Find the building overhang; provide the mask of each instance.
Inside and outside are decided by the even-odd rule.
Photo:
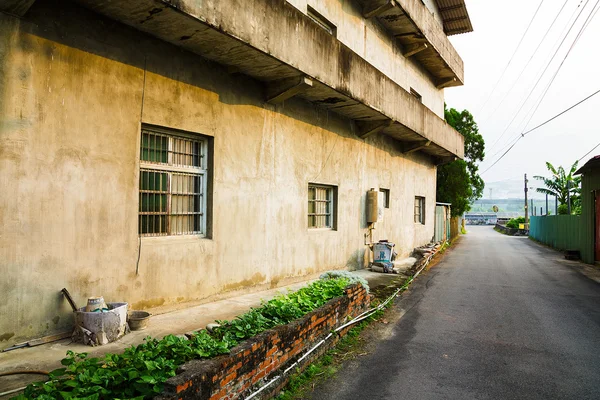
[[[436,0],[437,6],[443,22],[444,31],[448,36],[465,33],[472,32],[473,28],[464,0]]]
[[[376,18],[387,31],[396,38],[403,48],[403,52],[406,57],[411,57],[419,63],[429,72],[438,88],[453,86],[459,86],[464,84],[464,66],[462,60],[448,39],[445,30],[439,23],[431,12],[422,2],[413,0],[359,0],[363,8],[363,16],[367,18]]]
[[[576,171],[574,175],[577,175],[584,174],[591,171],[598,170],[600,171],[600,155],[597,155],[588,160],[585,164]]]
[[[265,84],[265,101],[276,104],[293,96],[300,97],[355,121],[359,138],[381,133],[401,141],[403,150],[424,142],[431,142],[418,150],[429,154],[438,162],[464,155],[464,140],[462,136],[412,95],[284,0],[259,1],[225,0],[211,2],[188,0],[75,0],[87,8],[227,67],[230,72],[246,74]]]

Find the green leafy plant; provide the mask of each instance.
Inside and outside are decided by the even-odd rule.
[[[545,187],[536,189],[537,192],[556,197],[559,203],[558,214],[568,214],[568,205],[569,199],[574,212],[576,207],[580,206],[581,200],[581,176],[574,175],[577,170],[578,162],[577,160],[570,168],[568,172],[561,166],[557,168],[549,162],[545,162],[548,170],[552,175],[550,177],[538,176],[534,176],[535,179],[542,181]]]
[[[328,271],[320,275],[320,279],[326,279],[347,278],[350,284],[356,283],[360,283],[365,289],[369,293],[369,287],[368,283],[365,279],[358,275],[354,273],[348,271],[340,270],[331,270],[333,271]]]
[[[231,321],[217,321],[222,325],[210,333],[204,330],[197,332],[189,338],[169,335],[160,340],[148,336],[142,344],[128,348],[121,354],[107,354],[101,358],[88,358],[87,353],[67,352],[67,357],[60,362],[64,367],[51,372],[47,382],[37,382],[28,386],[23,394],[14,398],[19,400],[36,398],[42,400],[58,399],[73,400],[133,399],[138,400],[151,398],[162,392],[165,381],[174,376],[178,367],[189,360],[207,358],[227,353],[240,342],[278,325],[286,324],[314,310],[334,298],[342,295],[349,282],[348,278],[336,278],[317,281],[295,292],[279,296],[266,302]]]
[[[523,217],[519,217],[517,218],[513,218],[508,221],[506,225],[507,228],[518,229],[519,229],[519,224],[524,224],[525,222],[525,218]]]
[[[484,186],[484,182],[479,173],[479,162],[483,161],[485,154],[485,143],[472,114],[467,110],[459,111],[453,108],[448,109],[444,104],[444,114],[446,122],[460,133],[464,138],[464,160],[457,160],[437,166],[437,180],[436,197],[437,201],[452,203],[451,213],[453,217],[459,216],[469,210],[474,202],[482,197]]]

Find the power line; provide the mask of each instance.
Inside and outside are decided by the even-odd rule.
[[[481,173],[483,174],[488,171],[502,159],[518,142],[528,134],[537,129],[541,127],[555,119],[588,100],[599,93],[600,93],[600,89],[583,99],[549,119],[535,127],[526,132],[522,133],[508,149],[490,166],[486,170]]]
[[[595,146],[583,156],[578,160],[578,162],[580,161],[588,155],[593,151],[600,146],[600,143],[599,143]]]
[[[516,85],[534,57],[536,55],[542,44],[548,36],[549,33],[567,4],[569,0],[565,0],[565,1],[552,22],[542,37],[542,38],[533,52],[525,65],[521,70],[518,76],[509,89],[505,94],[499,103],[489,116],[493,116],[503,103],[506,98],[512,91]]]
[[[543,71],[540,75],[535,84],[525,99],[521,104],[519,108],[516,113],[514,113],[513,117],[500,136],[492,146],[492,147],[502,138],[514,121],[535,90],[544,75],[550,66],[555,57],[567,38],[569,34],[584,10],[589,2],[589,0],[586,0],[584,5],[564,36],[562,40],[554,53],[551,58],[547,63]]]
[[[539,107],[543,101],[551,86],[561,69],[564,63],[577,42],[587,27],[591,17],[593,18],[593,15],[595,15],[594,11],[600,2],[600,0],[597,0],[592,10],[584,22],[576,37],[564,57],[555,73],[551,79],[545,90],[542,95],[537,104],[527,123],[523,129],[525,130],[529,124],[529,123],[537,111]]]
[[[493,149],[496,144],[502,139],[525,105],[531,96],[542,79],[548,68],[558,53],[558,52],[569,35],[574,26],[583,11],[583,7],[577,16],[573,21],[566,34],[564,34],[563,38],[551,58],[547,62],[545,67],[541,74],[538,72],[539,76],[537,80],[529,92],[527,96],[520,105],[518,110],[514,113],[512,118],[506,127],[489,149]],[[569,22],[577,12],[577,8],[581,7],[582,0],[581,1],[567,22],[567,24],[559,37],[560,38],[569,24]],[[584,7],[585,8],[589,0],[586,0]],[[526,117],[522,119],[525,120]]]
[[[487,98],[482,105],[479,111],[481,112],[485,106],[492,96],[501,80],[506,72],[523,41],[532,24],[542,5],[545,0],[541,0],[534,14],[529,23],[518,44],[510,58],[508,62]]]
[[[580,101],[551,118],[531,129],[521,134],[522,137],[548,123],[567,112],[599,93],[600,93],[600,90],[597,90],[597,91]]]

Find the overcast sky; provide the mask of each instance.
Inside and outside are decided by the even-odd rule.
[[[473,33],[451,36],[451,41],[465,62],[465,86],[446,89],[445,97],[448,107],[471,110],[486,142],[486,158],[479,170],[484,171],[499,157],[498,153],[522,132],[533,108],[562,61],[583,23],[597,3],[600,8],[600,0],[569,0],[550,31],[546,32],[566,0],[544,0],[541,7],[521,45],[497,87],[493,89],[510,59],[541,0],[505,0],[499,3],[486,0],[466,0],[467,6],[474,28]],[[504,158],[482,176],[486,182],[517,179],[522,179],[523,175],[547,175],[545,162],[568,167],[600,142],[600,93],[584,103],[555,120],[525,136]],[[539,108],[529,123],[527,129],[534,127],[600,89],[600,11],[589,24],[567,58]],[[587,1],[586,7],[535,90],[531,91],[535,83],[574,19]],[[531,96],[506,132],[501,136],[530,92]],[[542,44],[519,80],[517,78],[543,38]],[[580,166],[591,157],[600,153],[600,147],[580,161]],[[530,186],[538,184],[531,179]]]

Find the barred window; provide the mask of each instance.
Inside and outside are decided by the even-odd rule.
[[[335,187],[322,185],[309,184],[308,189],[308,228],[326,228],[335,229],[335,224],[334,202],[335,200]]]
[[[174,133],[160,129],[143,127],[142,131],[140,151],[139,200],[139,217],[138,228],[140,236],[191,235],[204,235],[206,228],[206,192],[207,170],[206,141],[197,136]]]
[[[414,211],[414,222],[416,223],[425,224],[425,197],[417,196],[415,196]]]

